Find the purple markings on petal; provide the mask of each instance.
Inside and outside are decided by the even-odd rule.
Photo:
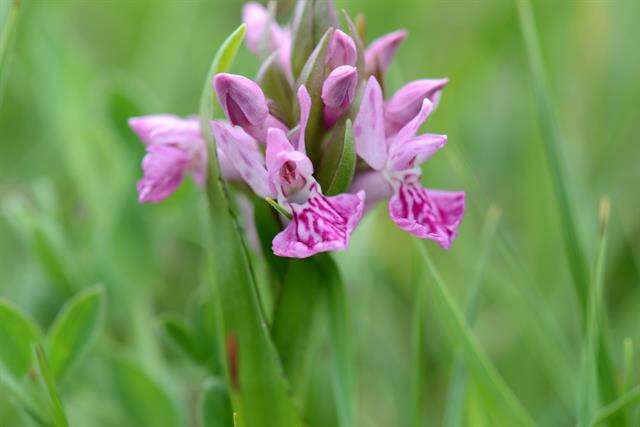
[[[407,37],[407,32],[403,30],[398,30],[374,40],[366,50],[365,53],[365,63],[367,75],[376,75],[385,73],[389,66],[400,44]]]
[[[354,121],[353,128],[356,150],[357,154],[368,164],[375,170],[380,170],[383,168],[387,158],[387,147],[385,139],[383,112],[383,97],[381,88],[377,80],[372,75],[369,79],[362,98],[360,109]]]
[[[325,127],[329,128],[347,111],[354,99],[356,94],[356,88],[358,81],[357,68],[347,65],[336,67],[329,75],[323,85],[321,95],[324,105],[324,115]]]
[[[176,190],[184,179],[185,172],[189,163],[189,158],[183,151],[178,148],[167,145],[154,144],[147,147],[147,153],[142,161],[143,177],[137,184],[138,197],[139,203],[152,202],[158,202],[164,200]]]
[[[312,103],[311,98],[305,86],[303,85],[299,87],[297,94],[297,98],[300,110],[300,118],[296,140],[295,148],[302,153],[306,153],[306,148],[305,137],[306,129],[309,118]]]
[[[387,135],[391,135],[397,132],[413,118],[417,115],[421,108],[425,98],[429,99],[436,107],[439,100],[442,89],[448,83],[448,79],[422,79],[410,83],[404,86],[395,93],[385,104],[385,111],[386,131]]]
[[[408,141],[396,144],[390,147],[388,167],[391,171],[401,171],[413,168],[423,163],[429,159],[440,149],[446,144],[447,139],[447,135],[427,134],[423,134]]]
[[[219,101],[225,113],[231,124],[243,127],[247,132],[259,140],[263,141],[266,134],[265,122],[269,116],[268,105],[264,94],[257,83],[243,76],[223,73],[215,75],[213,83]]]
[[[310,196],[306,202],[302,204],[291,203],[290,206],[293,214],[293,218],[284,231],[275,236],[272,243],[272,249],[276,255],[286,257],[305,258],[321,252],[342,250],[348,247],[351,233],[360,221],[363,211],[365,195],[363,191],[356,194],[343,194],[331,197],[327,197],[321,194],[316,184],[312,187]]]
[[[400,186],[389,202],[389,214],[392,220],[402,229],[420,238],[433,240],[443,248],[448,249],[458,234],[458,228],[463,216],[465,207],[465,193],[428,190],[417,184],[409,184]]]
[[[221,121],[214,121],[212,124],[212,131],[216,140],[219,149],[231,163],[240,175],[256,194],[262,197],[269,197],[273,196],[268,184],[267,173],[264,164],[264,158],[258,147],[257,142],[240,127],[232,126],[225,122]]]
[[[336,30],[329,45],[326,60],[327,65],[330,69],[334,69],[340,66],[345,65],[355,66],[357,57],[357,52],[355,43],[352,38],[340,30]]]

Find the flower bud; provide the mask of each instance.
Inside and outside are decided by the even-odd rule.
[[[424,79],[411,82],[400,89],[386,102],[385,107],[386,134],[391,135],[395,133],[417,115],[421,108],[424,99],[429,99],[435,106],[438,103],[442,89],[448,83],[448,79]]]
[[[329,45],[326,60],[327,67],[332,70],[340,66],[345,65],[355,66],[357,57],[357,52],[355,43],[352,38],[340,30],[336,30]]]
[[[355,98],[356,88],[358,81],[357,69],[354,66],[344,65],[338,67],[330,73],[323,85],[321,95],[324,105],[324,114],[325,126],[329,128],[345,113]]]
[[[407,32],[403,30],[399,30],[381,37],[373,41],[370,46],[365,50],[365,57],[366,73],[369,75],[376,75],[385,73],[397,50],[402,41],[406,38]]]

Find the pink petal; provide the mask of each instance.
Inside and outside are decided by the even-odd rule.
[[[387,135],[391,135],[397,132],[413,118],[417,115],[421,108],[424,99],[428,98],[436,107],[439,100],[443,87],[448,83],[448,79],[422,79],[410,83],[404,86],[395,93],[385,104],[385,111],[386,131]]]
[[[181,145],[185,144],[189,145],[192,140],[197,139],[201,139],[199,121],[195,118],[190,118],[184,119],[177,116],[166,114],[160,114],[129,118],[128,123],[131,128],[141,139],[145,145],[157,144]]]
[[[340,30],[335,30],[327,52],[326,63],[330,70],[340,66],[345,65],[355,66],[357,57],[357,52],[355,43],[352,38]]]
[[[423,134],[408,141],[393,145],[390,149],[389,158],[389,168],[393,171],[400,171],[410,169],[423,163],[429,159],[441,148],[447,143],[447,135],[427,134]]]
[[[224,73],[215,75],[213,84],[219,101],[225,113],[231,124],[243,127],[250,134],[260,140],[264,140],[266,133],[265,122],[269,116],[268,105],[264,94],[257,83],[243,76]]]
[[[348,192],[354,194],[364,190],[366,197],[364,211],[366,213],[381,201],[390,197],[393,193],[393,189],[385,176],[381,172],[375,171],[367,171],[356,174]]]
[[[273,254],[284,257],[305,258],[321,252],[342,250],[348,247],[351,234],[361,219],[364,205],[364,191],[357,194],[342,194],[337,196],[329,197],[322,195],[314,185],[311,195],[305,203],[301,204],[290,203],[293,214],[293,218],[284,231],[275,236],[272,243]]]
[[[255,140],[240,127],[236,126],[232,126],[225,122],[221,121],[214,121],[212,124],[212,131],[217,142],[218,147],[254,192],[261,197],[269,197],[274,196],[270,190],[267,177],[267,172],[264,165],[264,158]]]
[[[389,147],[404,143],[409,140],[414,138],[421,126],[429,116],[433,110],[433,105],[429,99],[425,98],[422,103],[420,111],[404,126],[394,135],[388,139]]]
[[[282,130],[273,128],[268,131],[267,141],[266,160],[269,181],[272,191],[276,193],[281,204],[287,201],[305,201],[308,196],[309,187],[314,183],[313,175],[313,166],[310,160],[304,153],[294,150],[293,147]]]
[[[265,7],[255,2],[250,2],[245,4],[242,10],[242,21],[247,25],[246,40],[248,48],[255,54],[257,55],[262,53],[263,45],[265,37],[271,37],[267,32],[270,19],[269,13]]]
[[[321,96],[324,104],[324,118],[326,128],[330,128],[349,108],[355,97],[358,80],[357,69],[348,65],[344,65],[336,68],[331,72],[323,84]]]
[[[300,118],[298,131],[297,136],[297,141],[295,144],[295,148],[302,153],[306,153],[306,149],[305,136],[306,129],[309,118],[311,107],[311,99],[309,94],[305,86],[301,85],[298,90],[297,95],[297,99],[299,104],[300,112]]]
[[[407,32],[403,30],[398,30],[374,40],[366,50],[365,53],[365,62],[367,74],[372,75],[381,74],[385,73],[397,50],[402,41],[406,38]]]
[[[387,158],[387,149],[384,131],[383,106],[383,97],[381,87],[373,75],[369,79],[363,95],[359,111],[353,125],[354,136],[357,154],[370,165],[373,169],[380,170],[383,168]]]
[[[151,202],[158,202],[164,200],[176,190],[182,182],[189,163],[189,158],[183,151],[175,147],[164,145],[148,145],[147,152],[142,162],[143,178],[137,183],[138,199],[140,203]]]
[[[447,250],[457,236],[459,224],[461,223],[465,207],[465,193],[428,190],[417,184],[402,184],[389,202],[389,214],[392,220],[402,229],[420,238],[433,240]]]

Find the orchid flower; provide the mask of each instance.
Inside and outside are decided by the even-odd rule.
[[[369,45],[365,51],[365,70],[368,75],[373,75],[380,76],[385,74],[399,46],[407,36],[407,32],[404,30],[399,30],[383,36],[375,40]]]
[[[319,184],[313,176],[313,166],[305,151],[305,132],[311,106],[311,99],[305,87],[301,86],[297,93],[301,114],[298,130],[289,141],[284,130],[278,127],[272,127],[267,130],[266,146],[266,158],[262,153],[256,140],[241,127],[225,121],[213,121],[212,130],[219,148],[234,165],[244,180],[258,196],[265,198],[274,198],[291,216],[291,220],[281,232],[274,237],[272,244],[273,251],[276,255],[286,257],[305,258],[320,252],[332,251],[345,249],[349,243],[350,236],[362,216],[364,205],[364,191],[354,194],[342,194],[330,197],[323,195]]]
[[[137,188],[140,202],[158,202],[164,200],[178,188],[187,174],[191,175],[197,184],[204,185],[206,178],[207,156],[206,144],[201,135],[199,121],[195,118],[184,119],[171,115],[166,114],[137,117],[129,119],[129,126],[140,138],[145,145],[147,153],[142,161],[143,177],[138,181]],[[236,173],[223,155],[221,159],[221,166],[226,176],[231,177]]]
[[[388,209],[391,219],[402,229],[418,237],[433,240],[444,248],[449,248],[457,235],[457,230],[463,216],[465,204],[465,192],[450,192],[423,188],[420,183],[421,173],[420,165],[431,157],[446,144],[446,135],[427,134],[415,135],[433,110],[434,104],[425,96],[417,114],[407,122],[396,132],[386,132],[382,89],[374,76],[369,79],[363,95],[360,109],[354,122],[353,130],[357,154],[370,166],[371,170],[363,173],[354,180],[352,191],[366,191],[368,206],[381,198],[391,196]]]

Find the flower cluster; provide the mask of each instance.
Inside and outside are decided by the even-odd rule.
[[[288,216],[280,215],[283,229],[273,239],[272,250],[278,256],[304,258],[321,252],[345,249],[364,212],[387,198],[389,216],[398,227],[418,237],[433,240],[445,249],[451,247],[464,213],[465,193],[425,189],[421,184],[421,165],[447,143],[446,135],[419,133],[420,128],[436,107],[448,79],[424,79],[408,83],[385,101],[382,86],[386,72],[399,46],[407,35],[405,31],[397,31],[379,38],[362,50],[361,36],[349,20],[350,35],[338,29],[337,16],[331,2],[322,2],[325,8],[321,12],[314,1],[300,1],[295,13],[292,27],[281,27],[266,8],[256,3],[248,3],[243,10],[243,19],[247,26],[246,43],[248,48],[264,61],[255,81],[243,76],[224,73],[214,76],[212,84],[227,119],[213,121],[205,131],[213,133],[222,176],[229,182],[245,182],[258,197],[275,199]],[[146,145],[147,154],[142,162],[143,177],[138,184],[139,202],[155,202],[163,200],[176,190],[187,173],[200,185],[206,184],[207,151],[198,120],[167,115],[155,115],[130,119],[130,125]],[[350,166],[326,161],[335,144],[354,146],[357,157]],[[332,176],[336,171],[327,168],[345,168],[351,179],[341,189],[331,187],[330,194],[323,194],[323,176]]]

